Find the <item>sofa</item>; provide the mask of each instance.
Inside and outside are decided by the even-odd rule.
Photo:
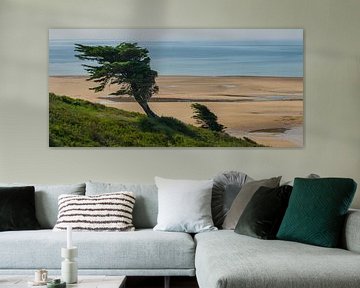
[[[35,194],[36,214],[42,229],[36,230],[0,232],[0,275],[19,274],[29,274],[40,268],[48,268],[50,276],[59,274],[61,262],[60,249],[66,246],[66,232],[58,232],[51,229],[55,224],[57,215],[57,197],[62,194],[93,195],[106,192],[127,191],[135,192],[136,200],[133,215],[133,223],[137,230],[129,232],[73,232],[73,242],[78,248],[78,260],[79,274],[91,274],[141,276],[172,276],[196,276],[200,288],[265,287],[360,287],[360,211],[354,210],[349,211],[344,226],[342,248],[326,248],[293,242],[276,240],[263,240],[237,234],[230,230],[222,230],[199,233],[195,235],[179,232],[152,231],[157,222],[157,186],[151,185],[87,182],[86,184],[66,185],[35,185]],[[4,184],[0,186],[14,186],[14,184]],[[169,281],[165,281],[165,285],[169,286]]]

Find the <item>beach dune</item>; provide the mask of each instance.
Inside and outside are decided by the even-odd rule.
[[[303,147],[303,78],[297,77],[274,77],[206,76],[158,76],[157,81],[159,88],[159,93],[153,96],[149,104],[153,111],[159,115],[174,117],[184,122],[196,125],[190,104],[197,102],[207,106],[210,110],[218,116],[218,122],[227,127],[225,132],[237,137],[247,137],[261,144],[273,147]],[[49,92],[90,101],[121,109],[143,113],[140,107],[130,96],[110,96],[112,92],[117,91],[116,86],[107,87],[103,92],[95,93],[88,88],[96,86],[92,81],[86,81],[86,76],[49,76]]]

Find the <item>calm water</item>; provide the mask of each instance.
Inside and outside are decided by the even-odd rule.
[[[147,48],[150,53],[152,69],[158,71],[159,75],[181,75],[204,76],[268,76],[303,77],[303,42],[275,41],[271,41],[255,41],[205,42],[138,42],[139,46]],[[81,64],[86,63],[74,57],[74,44],[79,43],[87,45],[116,45],[120,42],[116,40],[90,40],[86,41],[82,40],[49,40],[49,75],[87,75]]]

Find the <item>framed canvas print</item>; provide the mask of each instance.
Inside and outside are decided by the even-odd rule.
[[[49,147],[303,147],[303,91],[303,29],[49,29],[49,65],[48,69],[49,105]]]

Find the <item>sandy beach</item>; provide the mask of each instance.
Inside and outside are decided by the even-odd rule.
[[[218,122],[226,126],[228,134],[238,137],[248,137],[261,144],[273,147],[303,147],[303,78],[273,77],[249,77],[227,76],[220,77],[202,76],[160,76],[156,79],[159,86],[159,93],[153,96],[149,104],[153,111],[159,115],[176,117],[185,123],[196,124],[192,118],[193,112],[190,104],[197,102],[205,105],[218,116]],[[66,95],[74,98],[78,98],[130,111],[143,112],[137,103],[127,96],[108,96],[116,90],[116,86],[108,87],[102,92],[95,93],[88,88],[96,86],[91,82],[86,80],[86,76],[50,76],[49,81],[49,91],[59,95]]]

